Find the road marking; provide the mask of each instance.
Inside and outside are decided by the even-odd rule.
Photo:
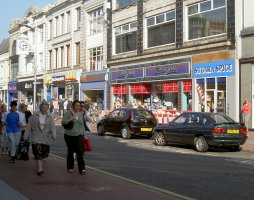
[[[182,199],[183,200],[194,200],[194,199],[177,193],[167,190],[153,186],[136,181],[131,179],[120,176],[115,174],[98,169],[94,167],[88,166],[86,165],[87,168],[98,172],[112,177],[117,178],[124,181],[137,185],[138,185],[151,190],[165,194]],[[50,154],[51,157],[62,160],[67,160],[64,158],[54,154]]]

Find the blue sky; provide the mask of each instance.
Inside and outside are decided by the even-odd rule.
[[[23,18],[24,15],[27,10],[33,5],[37,6],[37,7],[41,8],[47,5],[48,4],[53,4],[57,1],[55,0],[1,0],[1,4],[0,23],[0,43],[4,38],[8,37],[8,30],[11,22],[16,18]]]

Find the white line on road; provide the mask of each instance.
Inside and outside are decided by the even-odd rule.
[[[182,195],[178,194],[174,192],[160,188],[146,184],[136,181],[111,173],[89,166],[85,166],[90,169],[101,173],[109,176],[117,178],[124,181],[138,185],[151,190],[159,192],[179,198],[183,200],[193,200],[195,199]],[[67,160],[65,158],[58,156],[54,154],[50,154],[52,157],[63,160]]]

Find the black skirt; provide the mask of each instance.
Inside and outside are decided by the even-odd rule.
[[[36,160],[41,160],[48,157],[49,153],[49,145],[41,144],[32,144],[32,148],[35,161]]]

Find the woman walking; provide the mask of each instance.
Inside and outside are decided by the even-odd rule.
[[[40,107],[39,111],[34,113],[29,120],[29,121],[25,130],[25,132],[24,139],[27,140],[30,136],[32,143],[32,147],[34,158],[36,161],[38,172],[37,170],[37,175],[40,176],[44,173],[44,159],[48,157],[50,149],[49,145],[51,144],[52,140],[56,140],[56,130],[53,117],[48,113],[49,105],[48,103],[44,102],[42,102],[40,106]]]
[[[68,110],[64,116],[62,121],[62,125],[66,125],[70,123],[73,123],[73,127],[69,129],[65,129],[65,132],[64,137],[67,147],[68,151],[67,158],[67,168],[68,172],[73,172],[74,166],[74,153],[76,153],[78,165],[78,169],[80,174],[85,174],[85,163],[83,157],[82,144],[82,140],[85,130],[84,126],[83,113],[82,113],[80,108],[81,104],[79,100],[75,100],[72,105],[72,109]]]

